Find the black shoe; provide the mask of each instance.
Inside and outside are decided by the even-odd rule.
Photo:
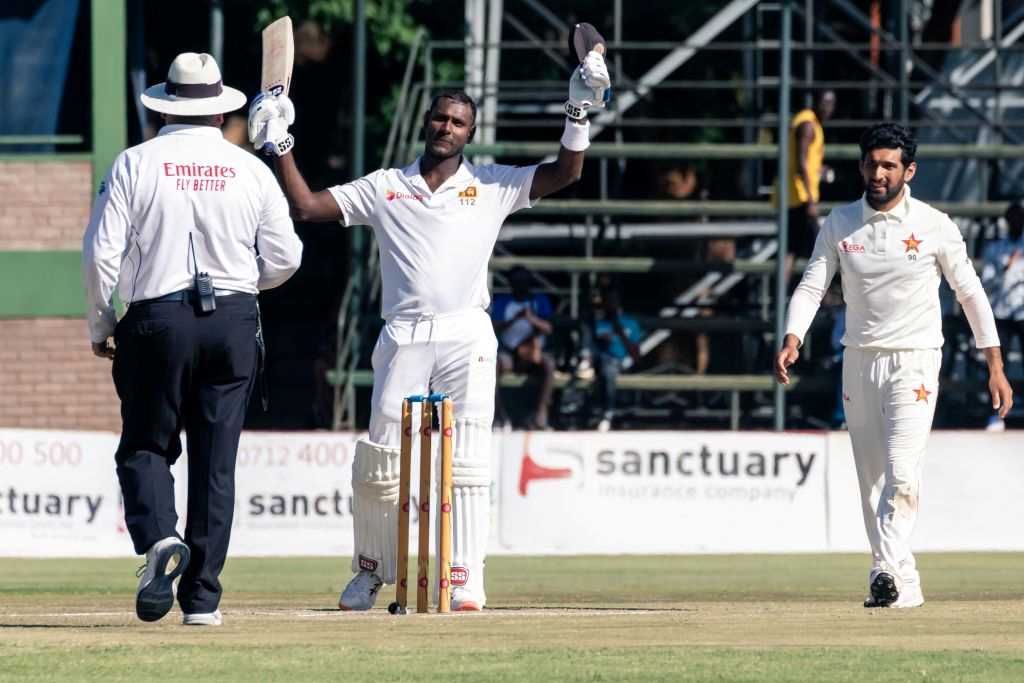
[[[899,599],[899,593],[894,576],[888,572],[880,571],[874,578],[870,586],[870,596],[864,603],[864,608],[889,607]]]
[[[189,561],[190,553],[188,546],[176,537],[168,537],[157,542],[146,552],[147,563],[139,570],[140,580],[137,592],[136,611],[138,618],[147,622],[157,621],[165,616],[174,604],[174,591],[173,582],[185,569]],[[171,560],[177,556],[177,563],[168,574],[167,568]]]

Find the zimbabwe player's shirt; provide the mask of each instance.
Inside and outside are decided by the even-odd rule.
[[[979,349],[1000,345],[991,308],[958,228],[946,214],[911,196],[909,186],[905,186],[902,200],[888,212],[876,211],[863,199],[832,211],[823,223],[805,273],[790,302],[786,330],[802,342],[822,298],[836,272],[840,273],[846,309],[846,331],[841,341],[846,347],[893,349],[919,349],[940,348],[943,342],[939,293],[940,276],[945,276],[964,309]]]

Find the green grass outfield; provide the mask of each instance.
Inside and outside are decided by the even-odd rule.
[[[924,554],[919,557],[927,603],[914,610],[865,610],[860,606],[866,592],[866,555],[755,555],[652,557],[492,558],[488,564],[489,606],[480,614],[390,616],[384,609],[394,593],[386,588],[372,613],[341,613],[335,609],[337,593],[350,574],[342,559],[231,559],[225,571],[224,626],[217,628],[182,627],[177,609],[156,625],[138,622],[133,612],[135,560],[0,560],[0,680],[147,681],[243,680],[488,681],[500,680],[675,681],[1024,681],[1024,554],[1000,554]]]

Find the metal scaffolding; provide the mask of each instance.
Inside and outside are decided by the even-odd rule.
[[[861,128],[884,117],[923,128],[919,157],[938,170],[962,166],[985,171],[970,175],[975,191],[963,201],[934,202],[966,225],[999,217],[1006,205],[989,194],[988,169],[1024,194],[1024,117],[1011,116],[1011,105],[1024,106],[1005,91],[1024,80],[1024,14],[1003,18],[1001,3],[982,0],[977,11],[988,12],[984,32],[957,45],[922,42],[920,25],[930,5],[922,0],[901,0],[886,9],[886,22],[868,16],[848,0],[732,0],[681,41],[633,41],[622,33],[623,12],[637,11],[616,0],[610,45],[617,89],[614,107],[594,117],[588,158],[596,160],[600,176],[597,197],[545,200],[530,215],[568,222],[570,238],[587,265],[568,260],[561,269],[547,262],[546,271],[562,271],[569,279],[570,314],[578,313],[581,284],[598,272],[631,267],[626,257],[601,260],[594,252],[602,236],[614,234],[623,218],[684,217],[742,236],[744,221],[775,219],[775,239],[763,237],[756,261],[757,277],[774,270],[774,287],[764,287],[763,322],[775,331],[771,342],[777,346],[782,333],[785,291],[781,254],[786,252],[786,211],[775,208],[762,196],[773,176],[787,173],[787,135],[794,89],[828,88],[882,102],[857,115],[829,123],[836,132]],[[549,157],[557,151],[556,143],[522,139],[532,128],[556,129],[561,116],[564,80],[501,78],[506,64],[529,56],[565,71],[564,41],[543,40],[534,26],[539,19],[549,29],[563,34],[569,27],[540,0],[466,0],[467,35],[464,41],[429,40],[421,34],[414,40],[384,156],[383,165],[403,165],[414,158],[420,145],[419,119],[434,91],[441,87],[465,87],[483,102],[478,143],[466,151],[473,156],[514,160]],[[704,163],[740,162],[742,194],[727,200],[686,202],[630,199],[614,193],[609,178],[634,159],[699,159]],[[332,380],[336,388],[334,428],[352,428],[356,425],[354,377],[367,360],[360,355],[360,331],[377,312],[379,285],[375,248],[363,260],[367,286],[350,285],[339,315],[339,354]],[[635,113],[637,104],[651,99],[684,97],[719,91],[743,92],[746,104],[737,116],[657,118]],[[679,140],[709,126],[725,131],[729,143],[636,142],[652,129],[679,131]],[[686,70],[701,55],[741,57],[742,73],[709,78]],[[466,81],[442,82],[434,66],[442,56],[461,55],[466,67]],[[668,330],[693,299],[685,291],[670,293],[662,313]],[[822,60],[843,59],[851,74],[843,79],[819,80]],[[502,242],[493,268],[500,273],[505,258],[529,262],[530,254],[516,252],[513,242]],[[856,145],[829,144],[827,159],[840,162],[860,158]],[[634,77],[623,72],[622,55],[643,55],[648,67]],[[774,428],[783,429],[787,415],[782,390],[775,394]],[[710,277],[712,290],[727,288],[731,278],[744,276],[741,268],[727,277]],[[650,350],[667,336],[655,329],[643,347]],[[943,54],[946,64],[934,67],[922,54]],[[500,23],[505,24],[519,40],[504,40]],[[785,207],[785,183],[778,206]]]

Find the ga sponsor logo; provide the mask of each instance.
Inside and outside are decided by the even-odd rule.
[[[469,577],[469,573],[467,568],[463,566],[451,566],[450,575],[451,584],[455,586],[464,586],[467,584]]]
[[[863,245],[843,240],[839,244],[840,250],[846,253],[864,253],[867,251]]]
[[[389,190],[386,191],[386,200],[390,202],[396,200],[407,200],[424,201],[425,196],[421,194]]]

